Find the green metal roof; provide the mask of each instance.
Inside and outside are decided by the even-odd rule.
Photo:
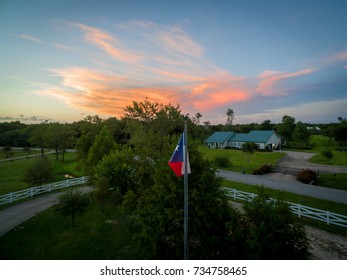
[[[269,139],[275,132],[271,130],[251,130],[248,135],[249,139],[252,139],[252,142],[262,143],[266,143]]]
[[[232,132],[215,132],[209,137],[204,141],[207,143],[223,143],[231,137],[234,133]]]
[[[238,142],[251,142],[262,143],[266,143],[269,139],[275,132],[271,130],[253,130],[248,133],[244,133],[224,132],[216,132],[210,136],[210,137],[205,140],[206,143],[223,143],[227,140]]]

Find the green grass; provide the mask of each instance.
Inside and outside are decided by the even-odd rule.
[[[344,174],[340,173],[338,174],[320,174],[318,179],[316,183],[314,184],[321,186],[338,189],[345,190],[347,191],[347,174]]]
[[[0,195],[5,194],[11,192],[18,191],[30,187],[23,180],[24,175],[26,171],[31,165],[35,160],[35,158],[29,158],[27,159],[23,159],[10,161],[0,162]],[[65,162],[57,161],[56,162],[54,153],[48,156],[53,166],[56,175],[54,181],[60,181],[66,179],[64,176],[65,174],[69,174],[75,177],[83,176],[83,172],[80,171],[78,167],[78,157],[77,153],[67,153],[65,156]]]
[[[347,215],[347,205],[345,204],[332,202],[324,200],[296,194],[288,192],[275,190],[269,188],[265,188],[267,193],[269,197],[280,199],[286,201],[311,207],[344,215]],[[338,226],[326,225],[325,223],[307,218],[300,220],[305,224],[310,225],[334,233],[341,234],[347,236],[347,229]],[[225,187],[237,189],[237,190],[257,194],[260,186],[246,184],[224,180],[222,184]]]
[[[223,156],[227,156],[232,164],[230,167],[222,168],[226,170],[240,172],[243,170],[248,174],[252,174],[254,170],[265,164],[270,165],[276,165],[277,161],[285,155],[285,153],[277,152],[254,152],[249,158],[249,155],[239,150],[225,149],[222,150],[218,149],[209,149],[203,146],[200,146],[199,149],[209,161],[213,164],[216,157]],[[218,168],[217,166],[214,167]]]
[[[310,162],[319,164],[330,165],[336,165],[347,166],[347,152],[338,151],[339,147],[335,140],[321,135],[315,135],[311,136],[311,143],[315,146],[313,146],[312,150],[305,151],[308,152],[316,153],[316,155],[309,160]],[[324,150],[327,149],[331,150],[334,156],[334,158],[330,160],[329,160],[325,158],[321,155],[322,151]]]
[[[77,259],[81,260],[86,259],[144,259],[144,254],[140,252],[136,252],[132,247],[134,234],[137,230],[135,225],[130,222],[127,215],[118,212],[113,208],[108,209],[102,214],[98,206],[95,202],[88,209],[86,213],[76,216],[76,227],[72,229],[70,217],[63,217],[55,213],[52,208],[43,212],[12,230],[0,238],[0,259],[37,259],[41,260],[58,259],[66,259],[70,260]]]

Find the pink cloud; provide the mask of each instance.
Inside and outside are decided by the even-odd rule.
[[[69,23],[72,25],[77,27],[84,32],[84,37],[86,41],[92,44],[97,46],[103,50],[115,59],[126,62],[131,63],[139,62],[143,58],[139,55],[134,52],[128,51],[125,47],[121,46],[120,42],[113,36],[112,36],[100,29],[88,26],[83,24],[77,23]]]
[[[340,52],[335,54],[330,57],[331,60],[334,61],[340,61],[347,60],[347,49],[346,51]]]
[[[259,76],[260,81],[256,90],[258,92],[262,95],[266,96],[277,95],[281,95],[285,94],[285,89],[281,89],[281,90],[276,87],[277,83],[283,80],[285,80],[302,76],[310,74],[318,70],[316,69],[305,69],[300,71],[289,73],[282,72],[278,71],[266,71],[262,72]]]
[[[77,37],[83,35],[84,45],[93,46],[89,61],[94,67],[71,66],[60,68],[48,69],[51,75],[61,80],[58,85],[50,86],[43,86],[37,85],[36,93],[52,96],[62,100],[71,107],[81,109],[100,114],[111,114],[119,117],[124,113],[123,109],[135,100],[143,100],[146,96],[149,100],[163,103],[179,103],[184,110],[191,111],[209,112],[241,102],[246,102],[253,99],[257,92],[265,96],[277,95],[282,93],[279,87],[281,81],[292,79],[312,73],[317,69],[305,69],[300,71],[288,73],[276,71],[265,71],[255,78],[237,77],[217,66],[212,62],[204,58],[204,51],[203,47],[179,27],[157,25],[149,21],[134,21],[115,26],[111,33],[101,29],[79,23],[63,22],[78,31]]]

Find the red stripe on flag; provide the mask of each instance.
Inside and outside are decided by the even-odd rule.
[[[183,162],[170,162],[168,163],[169,165],[176,175],[177,176],[181,176],[185,173],[183,172],[182,171]]]

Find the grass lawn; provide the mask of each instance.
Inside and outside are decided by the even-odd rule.
[[[35,160],[35,158],[31,158],[27,159],[23,159],[11,161],[0,162],[0,195],[24,189],[30,187],[23,181],[23,177],[26,171]],[[83,176],[83,174],[78,168],[77,153],[66,153],[65,158],[65,162],[57,161],[55,159],[55,154],[48,155],[56,174],[55,181],[60,181],[66,179],[64,176],[65,174],[69,174],[75,177]]]
[[[339,173],[340,174],[320,174],[318,179],[316,183],[315,184],[319,186],[321,186],[338,189],[345,190],[347,191],[347,174],[343,174]]]
[[[86,259],[144,259],[144,254],[137,252],[132,248],[134,232],[136,232],[136,226],[130,223],[126,215],[118,212],[113,208],[107,209],[102,214],[98,206],[95,202],[88,209],[86,213],[76,216],[76,227],[72,229],[70,217],[63,217],[55,213],[52,208],[27,221],[9,232],[0,238],[0,259],[36,259],[40,260],[59,259],[66,259],[70,260],[77,259],[81,260]]]
[[[310,162],[319,164],[330,165],[338,165],[347,166],[347,152],[345,152],[339,151],[340,146],[337,144],[335,140],[321,135],[315,135],[311,136],[311,142],[315,146],[310,150],[305,150],[302,152],[316,153],[316,155],[309,160]],[[322,151],[327,149],[331,150],[334,156],[334,158],[333,159],[329,160],[325,158],[321,155]]]
[[[285,153],[277,152],[254,152],[249,158],[249,155],[239,150],[225,149],[221,150],[217,149],[209,149],[203,146],[200,146],[199,149],[213,165],[215,158],[220,156],[224,156],[228,157],[231,163],[232,163],[230,167],[221,168],[226,170],[240,172],[244,169],[247,174],[252,174],[254,170],[265,164],[270,165],[276,165],[277,161],[285,155]],[[218,168],[217,166],[214,167]]]

